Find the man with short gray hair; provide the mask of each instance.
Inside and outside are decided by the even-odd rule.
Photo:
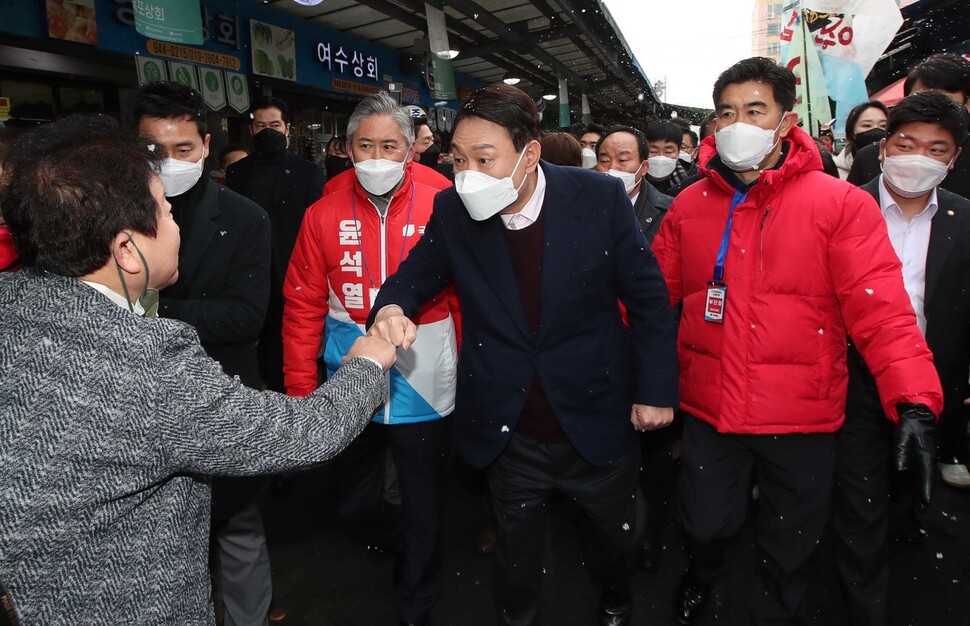
[[[382,283],[395,271],[420,238],[431,215],[436,188],[415,180],[407,166],[414,152],[414,128],[409,114],[384,92],[364,98],[348,121],[348,152],[354,164],[354,184],[324,196],[307,210],[284,283],[284,381],[289,394],[303,397],[318,387],[317,357],[322,352],[329,375],[335,372],[355,339],[364,335],[364,325]],[[339,457],[341,488],[340,516],[371,545],[381,544],[391,549],[402,542],[404,550],[394,580],[397,607],[403,624],[427,624],[429,611],[439,595],[441,560],[440,533],[444,458],[450,435],[450,414],[454,408],[457,350],[451,298],[442,293],[424,308],[416,320],[418,332],[408,357],[390,371],[391,398],[353,446]],[[390,441],[403,500],[400,510],[382,500],[383,442]]]

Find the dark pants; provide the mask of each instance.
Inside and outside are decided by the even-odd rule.
[[[267,389],[283,393],[286,392],[283,379],[282,313],[282,305],[276,306],[272,301],[262,329],[258,347],[258,358],[261,378]]]
[[[521,626],[540,624],[540,609],[542,558],[549,521],[549,498],[556,491],[575,501],[591,520],[595,544],[602,547],[604,555],[591,566],[591,575],[603,585],[603,590],[614,604],[629,602],[630,556],[642,538],[635,535],[635,515],[639,452],[635,447],[625,457],[606,467],[597,467],[586,462],[570,443],[543,443],[516,433],[504,452],[488,471],[488,482],[497,524],[498,535],[495,594],[500,623]]]
[[[811,575],[811,561],[826,524],[833,473],[834,434],[778,435],[741,435],[719,434],[715,429],[693,416],[684,415],[679,493],[684,527],[692,540],[690,568],[702,579],[711,580],[724,568],[726,543],[744,524],[751,487],[752,470],[756,469],[761,506],[758,522],[760,576],[753,582],[748,606],[752,622],[759,625],[785,625],[805,622],[804,603]]]
[[[913,486],[898,484],[900,477],[891,470],[891,460],[893,424],[885,415],[873,380],[857,352],[849,350],[849,387],[846,410],[846,420],[836,439],[835,470],[832,517],[836,552],[835,557],[844,595],[854,624],[858,626],[882,626],[886,625],[889,580],[888,557],[890,529],[893,525],[915,533],[919,527],[915,514],[915,499]]]
[[[444,491],[444,472],[450,437],[450,417],[431,421],[387,426],[371,422],[358,438],[339,456],[336,471],[341,488],[340,515],[349,528],[366,528],[376,536],[365,537],[358,533],[361,539],[392,542],[403,534],[405,554],[395,569],[394,581],[396,603],[401,617],[406,621],[415,621],[430,610],[439,596],[441,587],[441,531]],[[382,499],[384,447],[389,442],[397,470],[402,502],[400,511]]]
[[[669,504],[673,496],[674,475],[673,442],[679,438],[681,417],[669,426],[655,431],[648,431],[641,434],[641,454],[640,487],[646,501],[646,540],[659,549],[661,542]]]

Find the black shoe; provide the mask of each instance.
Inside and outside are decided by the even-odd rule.
[[[613,606],[606,603],[602,604],[600,609],[599,626],[624,626],[630,624],[632,612],[632,603],[628,602],[625,604]]]
[[[660,546],[650,541],[646,541],[641,548],[638,562],[640,567],[647,572],[655,572],[659,569],[662,557],[662,550]]]
[[[682,578],[674,598],[674,618],[678,624],[688,625],[697,621],[702,614],[710,594],[711,582],[699,579],[692,571],[688,570]]]

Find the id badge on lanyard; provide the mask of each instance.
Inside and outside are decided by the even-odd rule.
[[[717,281],[709,281],[708,284],[704,316],[705,321],[719,324],[723,324],[726,298],[727,287],[725,283]]]
[[[733,223],[733,214],[736,206],[744,201],[747,196],[747,191],[736,190],[730,206],[727,222],[722,238],[715,265],[713,279],[707,283],[707,292],[704,310],[704,321],[723,325],[726,309],[727,286],[723,279],[725,263],[730,241],[730,237]]]

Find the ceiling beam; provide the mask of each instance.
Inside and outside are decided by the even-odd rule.
[[[517,44],[512,44],[506,40],[499,39],[475,45],[463,47],[461,53],[461,58],[469,58],[511,50],[525,53],[529,53],[535,45],[564,39],[573,40],[581,34],[580,30],[574,25],[567,25],[562,27],[548,28],[529,32],[526,39]]]
[[[612,67],[613,71],[621,77],[634,80],[631,84],[635,88],[647,81],[631,62],[627,64],[622,63],[616,51],[616,45],[611,47],[592,27],[582,16],[582,10],[587,7],[579,7],[576,0],[557,0],[562,7],[570,14],[572,20],[580,29],[586,37],[599,51]],[[652,96],[652,90],[648,84],[644,96]],[[619,37],[614,40],[619,44]]]
[[[524,42],[520,34],[490,12],[473,0],[447,0],[447,6],[457,10],[470,17],[501,38],[513,44],[520,44]],[[568,79],[584,89],[588,89],[587,81],[567,67],[534,42],[528,52],[539,60],[553,68],[561,77]],[[527,36],[524,41],[529,41]]]
[[[479,58],[508,73],[516,75],[534,84],[544,90],[558,90],[558,78],[544,71],[512,51],[506,42],[505,46],[493,53],[479,53]],[[421,32],[427,32],[427,23],[424,14],[424,2],[420,0],[399,0],[400,4],[386,0],[357,0],[359,4],[367,6]],[[478,31],[446,15],[446,21],[448,29],[464,38],[472,46],[480,46],[490,43]],[[604,107],[610,104],[603,100],[607,96],[599,94],[582,80],[583,84],[575,83],[579,87],[583,89],[592,104],[600,103]],[[466,43],[460,41],[461,46]]]

